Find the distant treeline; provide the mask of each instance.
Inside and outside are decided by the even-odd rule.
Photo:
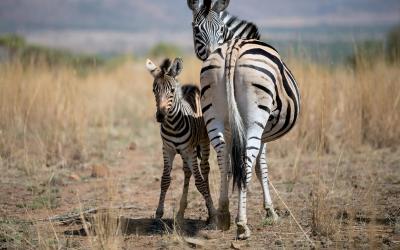
[[[24,38],[18,35],[13,34],[9,34],[0,37],[0,49],[3,49],[3,60],[18,60],[25,65],[31,65],[44,64],[49,67],[58,66],[70,66],[81,72],[86,72],[87,70],[96,68],[105,65],[106,60],[96,55],[86,55],[73,53],[66,50],[48,48],[43,46],[28,44]]]
[[[368,40],[356,42],[336,42],[332,41],[326,42],[307,42],[273,41],[267,39],[266,42],[275,46],[284,57],[291,57],[300,58],[313,61],[324,64],[341,64],[345,63],[353,67],[364,66],[372,66],[377,59],[381,60],[385,60],[391,63],[400,63],[400,24],[388,32],[384,40]],[[23,37],[13,34],[0,36],[0,62],[5,56],[7,60],[12,60],[16,59],[25,65],[31,65],[44,64],[51,67],[60,66],[70,66],[74,68],[79,72],[84,72],[106,66],[110,67],[115,67],[128,58],[133,58],[133,55],[122,55],[114,54],[105,56],[97,55],[87,55],[75,53],[65,50],[50,48],[38,45],[29,44]],[[193,52],[190,53],[173,44],[160,42],[141,55],[156,58],[194,56]]]
[[[400,24],[388,32],[384,41],[365,41],[354,45],[354,49],[353,54],[348,58],[347,62],[356,67],[359,66],[373,66],[375,61],[378,59],[382,59],[388,61],[389,63],[393,63],[397,64],[400,63]]]

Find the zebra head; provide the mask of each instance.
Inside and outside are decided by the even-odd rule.
[[[171,63],[170,59],[165,59],[160,66],[155,65],[151,60],[147,59],[146,66],[151,75],[154,77],[153,86],[153,92],[156,100],[156,104],[157,108],[156,117],[157,121],[161,123],[164,122],[165,118],[170,112],[174,105],[175,97],[179,84],[176,78],[182,70],[183,66],[182,59],[177,58]]]
[[[214,51],[217,47],[225,42],[227,37],[229,37],[229,29],[223,21],[220,16],[221,12],[225,10],[229,4],[230,0],[217,0],[213,5],[211,0],[204,0],[203,5],[199,6],[199,0],[187,0],[188,7],[193,11],[193,20],[192,24],[194,44],[196,54],[199,59],[203,61],[206,60],[210,53]]]

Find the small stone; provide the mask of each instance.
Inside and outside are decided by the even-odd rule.
[[[198,235],[203,238],[208,240],[217,239],[220,237],[219,231],[215,230],[203,230],[199,232]]]
[[[137,146],[135,142],[131,142],[129,145],[128,149],[132,151],[136,150],[137,148]]]
[[[385,237],[382,239],[382,243],[386,245],[390,246],[392,242],[389,238]]]
[[[233,249],[240,250],[241,248],[241,246],[236,242],[232,241],[231,244],[231,249]]]
[[[62,176],[56,175],[55,176],[51,176],[53,177],[49,180],[49,184],[52,186],[63,186],[64,184],[64,182],[62,178],[60,177]]]
[[[159,183],[160,179],[159,177],[155,177],[154,179],[157,183],[158,181]]]
[[[278,239],[275,241],[275,245],[280,246],[284,245],[283,244],[282,240]]]
[[[73,173],[69,175],[68,178],[69,179],[73,181],[80,181],[81,179],[81,177],[75,173]]]
[[[186,242],[190,246],[194,248],[203,248],[205,245],[204,241],[198,239],[192,238],[184,238]]]
[[[107,166],[103,165],[93,165],[92,167],[92,171],[91,176],[97,178],[101,178],[109,176],[110,172]]]

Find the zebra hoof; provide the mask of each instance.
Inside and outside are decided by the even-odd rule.
[[[163,216],[164,211],[159,209],[157,209],[155,217],[157,219],[161,219]]]
[[[238,222],[237,225],[237,238],[240,240],[245,240],[249,238],[251,234],[251,232],[249,228],[245,222]]]
[[[218,222],[218,218],[215,214],[214,216],[209,217],[207,221],[207,226],[205,227],[209,230],[213,230],[217,229]]]
[[[227,212],[223,212],[219,214],[218,219],[218,228],[221,230],[225,231],[229,230],[230,226],[230,216],[231,218],[229,211]]]
[[[279,221],[279,217],[278,215],[273,208],[274,207],[268,207],[264,210],[266,210],[266,217],[264,218],[272,220],[273,223],[277,223]]]
[[[178,224],[182,224],[184,221],[184,214],[182,213],[177,213],[176,218],[175,216],[175,220]]]

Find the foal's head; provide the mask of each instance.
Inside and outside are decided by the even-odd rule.
[[[179,84],[176,78],[182,70],[183,66],[182,60],[180,58],[176,58],[172,63],[169,59],[165,59],[160,66],[155,65],[152,61],[148,59],[146,63],[146,66],[148,70],[154,78],[153,85],[153,91],[156,101],[157,110],[156,114],[156,118],[158,122],[163,123],[166,117],[169,113],[174,104],[175,98],[174,98],[179,87]]]

